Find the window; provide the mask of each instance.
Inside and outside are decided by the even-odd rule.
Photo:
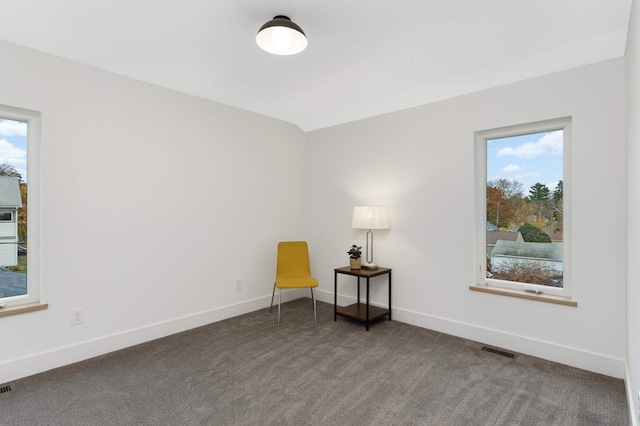
[[[39,302],[40,297],[39,250],[39,200],[35,195],[39,193],[39,154],[40,116],[37,112],[0,105],[0,302],[7,306],[20,305],[32,302]]]
[[[13,212],[0,211],[0,222],[13,222]],[[0,240],[2,237],[3,236],[0,236]]]
[[[570,270],[566,255],[570,241],[570,210],[568,192],[570,187],[567,181],[571,128],[570,117],[477,132],[475,136],[477,193],[477,227],[476,284],[557,296],[570,297]]]

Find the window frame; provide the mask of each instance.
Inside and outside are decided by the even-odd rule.
[[[570,116],[479,131],[474,133],[476,196],[476,231],[475,284],[480,286],[524,292],[571,298],[572,277],[571,268],[572,215],[571,204],[571,153],[572,137],[571,128],[572,120]],[[487,141],[495,139],[554,131],[563,130],[563,288],[558,288],[542,285],[501,280],[486,277],[486,214],[487,156]]]
[[[40,169],[41,133],[41,113],[37,111],[14,107],[0,104],[0,119],[19,121],[27,123],[27,180],[28,184],[27,199],[28,208],[27,217],[28,226],[27,231],[28,252],[27,263],[27,294],[18,296],[0,298],[0,302],[4,303],[7,308],[16,306],[41,302],[42,289],[41,270],[41,178]]]

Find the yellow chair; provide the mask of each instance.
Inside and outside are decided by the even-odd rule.
[[[276,278],[273,289],[270,310],[271,313],[276,288],[280,289],[279,293],[278,308],[278,328],[280,323],[281,300],[282,290],[292,288],[310,288],[314,311],[314,323],[317,324],[317,313],[316,302],[313,289],[318,286],[318,281],[311,276],[307,242],[302,241],[295,242],[281,242],[278,244],[277,267]]]

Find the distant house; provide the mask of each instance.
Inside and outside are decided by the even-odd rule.
[[[495,245],[491,253],[491,266],[494,273],[500,272],[506,266],[511,263],[521,261],[534,261],[545,265],[551,269],[554,275],[559,276],[563,275],[563,243],[544,243],[498,240]]]
[[[18,252],[18,209],[22,207],[19,178],[13,177],[0,176],[0,266],[14,266],[18,264],[17,254]]]
[[[490,256],[498,240],[515,241],[524,241],[520,233],[519,232],[503,231],[487,231],[486,234],[486,255]]]
[[[559,242],[563,241],[563,231],[558,228],[552,226],[542,227],[542,231],[549,235],[553,243],[554,242]]]

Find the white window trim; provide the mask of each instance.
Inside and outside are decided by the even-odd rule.
[[[571,178],[571,147],[572,143],[571,124],[571,116],[554,119],[481,131],[474,133],[476,193],[476,258],[475,281],[476,285],[522,291],[540,291],[544,294],[571,298],[572,275],[571,270],[572,263],[571,258],[572,225],[571,194],[572,183]],[[488,140],[552,131],[563,130],[563,276],[563,288],[557,288],[541,285],[514,282],[495,279],[486,277],[486,195],[487,169],[486,146]]]
[[[0,299],[8,307],[41,302],[41,289],[42,285],[41,274],[41,240],[42,236],[41,227],[41,175],[40,171],[41,131],[41,112],[13,107],[0,104],[0,118],[5,119],[26,122],[28,127],[27,143],[28,220],[27,239],[28,243],[27,272],[27,295],[8,297]]]

